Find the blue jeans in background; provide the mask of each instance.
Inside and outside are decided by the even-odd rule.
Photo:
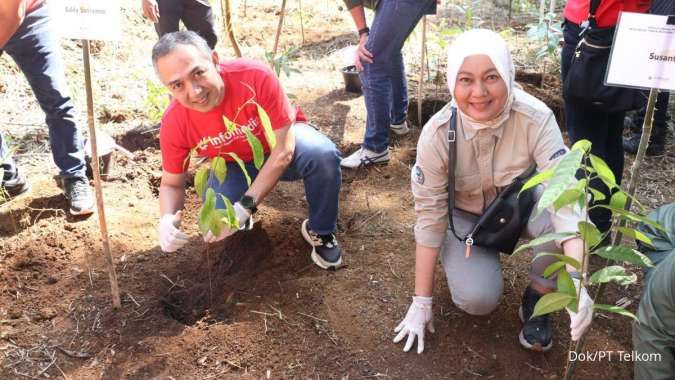
[[[362,62],[364,69],[360,74],[367,113],[367,121],[363,147],[374,152],[382,152],[388,148],[390,124],[399,124],[405,122],[408,104],[407,84],[403,59],[401,50],[405,41],[424,14],[435,13],[436,0],[380,0],[374,18],[365,48],[373,54],[373,64]]]
[[[49,139],[54,161],[60,171],[62,178],[85,177],[85,163],[82,137],[75,123],[75,115],[72,101],[68,93],[64,67],[59,50],[60,48],[51,24],[47,6],[43,5],[26,15],[22,24],[2,49],[12,57],[27,79],[42,109],[46,115],[46,123],[49,129]],[[4,141],[0,145],[0,156],[5,156],[8,152]],[[10,171],[16,171],[13,162],[8,162],[5,167]]]
[[[336,228],[338,211],[339,195],[341,185],[340,154],[333,142],[310,125],[305,123],[297,123],[292,126],[295,137],[295,150],[292,162],[281,177],[281,181],[293,181],[302,179],[305,187],[305,193],[309,209],[309,228],[317,234],[323,235],[333,233]],[[221,185],[213,175],[209,179],[208,186],[229,199],[233,203],[239,200],[248,188],[244,174],[238,164],[234,162],[227,162],[227,176]],[[245,165],[252,182],[259,173],[253,163],[249,162]],[[216,208],[225,208],[223,199],[218,195]]]

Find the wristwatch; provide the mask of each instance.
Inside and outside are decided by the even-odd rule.
[[[362,36],[364,34],[369,34],[370,29],[367,26],[363,28],[358,30],[359,37],[360,36]]]
[[[240,198],[239,202],[241,206],[248,210],[251,214],[252,215],[256,213],[257,211],[257,206],[256,202],[254,198],[248,195],[244,195]]]

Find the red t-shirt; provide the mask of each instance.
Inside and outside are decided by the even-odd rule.
[[[612,27],[618,22],[618,16],[620,12],[627,12],[646,13],[649,9],[652,0],[602,0],[596,12],[596,20],[598,27]],[[588,18],[590,7],[590,0],[568,0],[564,9],[564,17],[568,20],[576,24],[580,24]]]
[[[248,59],[236,59],[222,62],[219,66],[219,71],[224,83],[224,100],[210,112],[200,112],[186,108],[175,100],[169,105],[163,117],[160,130],[160,141],[163,169],[171,173],[184,173],[187,169],[187,158],[191,149],[197,147],[201,141],[205,142],[197,152],[199,156],[211,158],[220,156],[229,161],[234,160],[225,153],[234,152],[245,162],[253,161],[253,154],[242,128],[248,128],[261,142],[267,155],[270,151],[258,113],[256,102],[265,110],[270,119],[272,129],[280,129],[296,122],[308,121],[300,110],[291,105],[278,80],[272,71],[267,65]],[[238,128],[229,132],[224,122],[224,117],[234,122]]]
[[[28,13],[37,8],[44,3],[44,0],[27,0],[26,4],[26,8],[25,12]]]

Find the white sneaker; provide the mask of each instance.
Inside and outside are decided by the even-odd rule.
[[[399,124],[391,124],[390,126],[390,130],[397,135],[401,136],[406,134],[409,133],[410,129],[407,125],[407,121],[404,120],[403,123]]]
[[[355,169],[360,167],[367,166],[380,163],[387,163],[390,157],[388,148],[383,152],[380,153],[374,152],[364,148],[359,149],[347,157],[341,160],[340,165],[345,168]]]

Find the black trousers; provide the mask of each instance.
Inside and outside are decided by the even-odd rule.
[[[668,127],[667,123],[670,118],[668,114],[669,91],[661,91],[657,96],[653,118],[653,126],[650,143],[664,144],[667,135]],[[644,92],[645,98],[645,105],[639,110],[638,110],[632,120],[631,128],[631,132],[635,134],[641,134],[646,110],[646,97],[648,96],[648,92]]]
[[[217,37],[214,25],[214,20],[212,8],[201,1],[195,0],[158,0],[158,4],[160,16],[159,21],[155,26],[157,32],[160,37],[164,34],[174,32],[179,30],[179,22],[182,21],[186,28],[197,33],[206,40],[209,46],[213,49],[217,42]]]
[[[626,111],[612,113],[594,110],[586,105],[565,101],[565,117],[567,130],[572,143],[585,139],[592,143],[591,153],[603,159],[615,175],[617,183],[621,183],[624,166],[624,154],[622,142],[623,123]],[[568,73],[576,46],[581,39],[579,35],[581,28],[576,24],[565,20],[564,27],[564,42],[561,59],[561,69],[563,82]],[[601,208],[597,208],[590,211],[589,215],[593,223],[603,232],[609,229],[611,225],[611,212]],[[611,195],[609,189],[600,181],[591,181],[591,186],[602,192],[608,198],[601,203],[607,204]],[[611,37],[612,31],[606,30]]]

